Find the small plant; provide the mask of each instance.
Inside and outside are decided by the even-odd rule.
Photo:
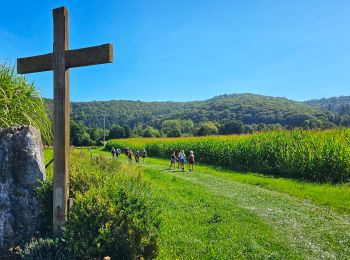
[[[19,249],[18,253],[22,259],[27,260],[38,260],[57,259],[61,260],[70,259],[74,259],[72,254],[66,249],[65,241],[59,238],[52,239],[50,238],[41,238],[37,239],[34,239],[29,243],[25,245],[24,249]]]

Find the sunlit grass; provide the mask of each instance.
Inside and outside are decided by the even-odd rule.
[[[289,179],[271,177],[255,173],[241,173],[228,168],[209,165],[199,163],[195,165],[195,173],[168,170],[170,161],[158,158],[147,158],[145,164],[129,164],[124,154],[119,160],[112,158],[110,152],[99,149],[92,149],[93,157],[101,156],[109,158],[109,162],[121,163],[131,171],[139,172],[148,181],[156,203],[161,209],[161,223],[159,237],[159,259],[200,259],[264,258],[294,259],[331,257],[336,258],[347,258],[350,254],[350,246],[340,241],[349,241],[350,228],[346,221],[350,214],[350,187],[343,185],[337,185],[310,183]],[[87,165],[91,164],[87,148],[79,148],[77,153],[85,153],[84,158],[88,160]],[[45,156],[51,158],[53,152],[45,150]]]
[[[50,143],[52,138],[51,133],[51,122],[48,116],[48,112],[46,106],[39,93],[33,84],[29,84],[25,78],[15,74],[14,68],[11,67],[5,64],[0,64],[0,127],[4,128],[6,127],[22,125],[30,125],[35,127],[41,131],[42,138],[45,143]]]

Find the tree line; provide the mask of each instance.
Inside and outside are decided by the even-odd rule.
[[[237,120],[232,120],[221,124],[213,121],[203,122],[196,124],[191,120],[185,120],[173,119],[163,121],[160,128],[142,124],[139,124],[132,128],[128,125],[113,124],[110,129],[96,128],[91,128],[87,127],[81,122],[71,121],[71,144],[78,146],[83,146],[102,145],[104,140],[137,137],[151,138],[152,137],[170,137],[193,136],[222,135],[242,134],[258,132],[288,129],[294,129],[292,128],[286,128],[279,124],[256,124],[246,125]],[[316,120],[314,121],[306,121],[302,129],[328,129],[330,125],[322,125],[322,121]]]
[[[299,102],[281,98],[250,94],[235,94],[218,96],[205,101],[185,102],[157,102],[121,101],[73,102],[71,115],[72,123],[72,144],[77,145],[97,145],[103,142],[103,137],[107,139],[137,137],[170,137],[238,134],[265,131],[300,128],[305,129],[328,129],[340,126],[350,126],[350,99],[345,97]],[[106,131],[103,135],[103,115],[105,119]],[[46,100],[49,105],[52,101]]]

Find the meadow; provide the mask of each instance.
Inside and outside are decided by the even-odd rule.
[[[246,171],[252,171],[275,176],[291,178],[316,182],[341,183],[346,183],[350,181],[350,129],[333,129],[323,131],[311,130],[275,131],[260,133],[243,135],[221,136],[197,137],[165,138],[144,138],[114,139],[107,142],[106,149],[110,150],[112,146],[121,148],[128,147],[133,150],[140,150],[145,147],[150,156],[169,158],[172,152],[184,149],[187,153],[192,149],[195,153],[197,161],[222,166],[226,166],[232,169]]]
[[[263,259],[267,258],[290,259],[346,259],[350,257],[350,189],[347,169],[350,133],[348,129],[322,131],[285,131],[235,136],[186,137],[182,138],[138,138],[110,140],[105,148],[92,148],[92,156],[88,155],[88,148],[74,148],[72,155],[71,170],[71,191],[77,200],[73,210],[77,220],[67,227],[72,230],[68,237],[76,241],[80,241],[76,235],[82,232],[91,239],[82,239],[82,246],[94,252],[108,251],[112,244],[106,245],[113,230],[96,243],[90,231],[96,232],[94,224],[90,227],[89,221],[104,226],[104,217],[93,217],[96,213],[96,209],[111,210],[99,199],[103,206],[92,205],[92,198],[101,196],[100,191],[96,192],[85,191],[83,187],[95,186],[112,191],[129,180],[143,183],[133,188],[132,196],[143,200],[150,210],[147,217],[160,221],[152,225],[153,243],[154,252],[152,257],[160,259]],[[197,161],[194,172],[185,171],[169,169],[171,151],[182,149],[195,151]],[[144,163],[129,163],[124,153],[119,160],[112,156],[109,151],[111,146],[123,148],[128,147],[134,150],[146,148],[149,156]],[[46,149],[45,160],[50,161],[52,157],[52,150]],[[48,172],[51,179],[52,166],[48,166]],[[112,180],[118,176],[119,183]],[[84,225],[79,224],[85,218]],[[314,175],[317,170],[322,171]],[[141,228],[138,232],[145,231]]]
[[[169,160],[157,158],[147,158],[145,163],[129,164],[124,155],[118,160],[112,158],[109,152],[93,148],[93,157],[103,156],[116,164],[120,163],[132,171],[140,172],[142,179],[148,183],[155,204],[160,208],[159,245],[158,259],[184,259],[281,258],[293,259],[348,258],[350,254],[350,187],[344,184],[339,185],[311,183],[285,178],[277,178],[256,173],[244,173],[235,171],[225,167],[221,167],[200,163],[196,165],[194,174],[189,172],[187,166],[185,174],[179,170],[169,170]]]

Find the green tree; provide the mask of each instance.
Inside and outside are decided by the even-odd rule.
[[[196,135],[197,134],[199,136],[216,135],[219,133],[218,129],[215,123],[213,122],[204,122],[206,123],[202,123],[197,131]]]
[[[194,125],[193,121],[189,119],[190,120],[180,120],[181,132],[181,134],[192,135],[193,135]]]
[[[169,132],[168,131],[167,137],[180,137],[181,135],[181,133],[179,129],[176,128],[174,129]]]
[[[308,119],[307,121],[306,119],[303,125],[303,128],[308,129],[314,129],[318,128],[319,129],[323,127],[323,124],[321,120],[317,119]]]
[[[123,138],[125,137],[124,128],[117,124],[115,126],[114,124],[110,130],[109,134],[108,139],[116,139]]]
[[[220,126],[220,130],[219,133],[222,134],[226,135],[231,134],[241,134],[243,131],[243,125],[241,121],[234,120],[226,123],[224,125]]]
[[[94,128],[92,129],[91,129],[89,133],[90,133],[91,139],[97,143],[95,144],[102,144],[104,138],[104,134],[106,138],[107,138],[109,134],[109,130],[105,129],[105,134],[104,131],[102,128]]]
[[[124,125],[123,128],[124,134],[124,138],[128,138],[131,137],[132,132],[131,128],[127,125]]]
[[[160,135],[160,134],[158,130],[150,126],[147,126],[142,132],[142,136],[145,137],[159,137]]]
[[[169,133],[177,133],[179,132],[181,136],[181,127],[180,120],[166,120],[164,121],[163,121],[161,130],[162,130],[165,135],[169,136]]]
[[[90,135],[87,131],[87,130],[82,123],[83,122],[79,122],[71,121],[70,128],[70,138],[71,144],[75,145],[76,146],[84,146],[95,145],[95,142],[91,139]]]

